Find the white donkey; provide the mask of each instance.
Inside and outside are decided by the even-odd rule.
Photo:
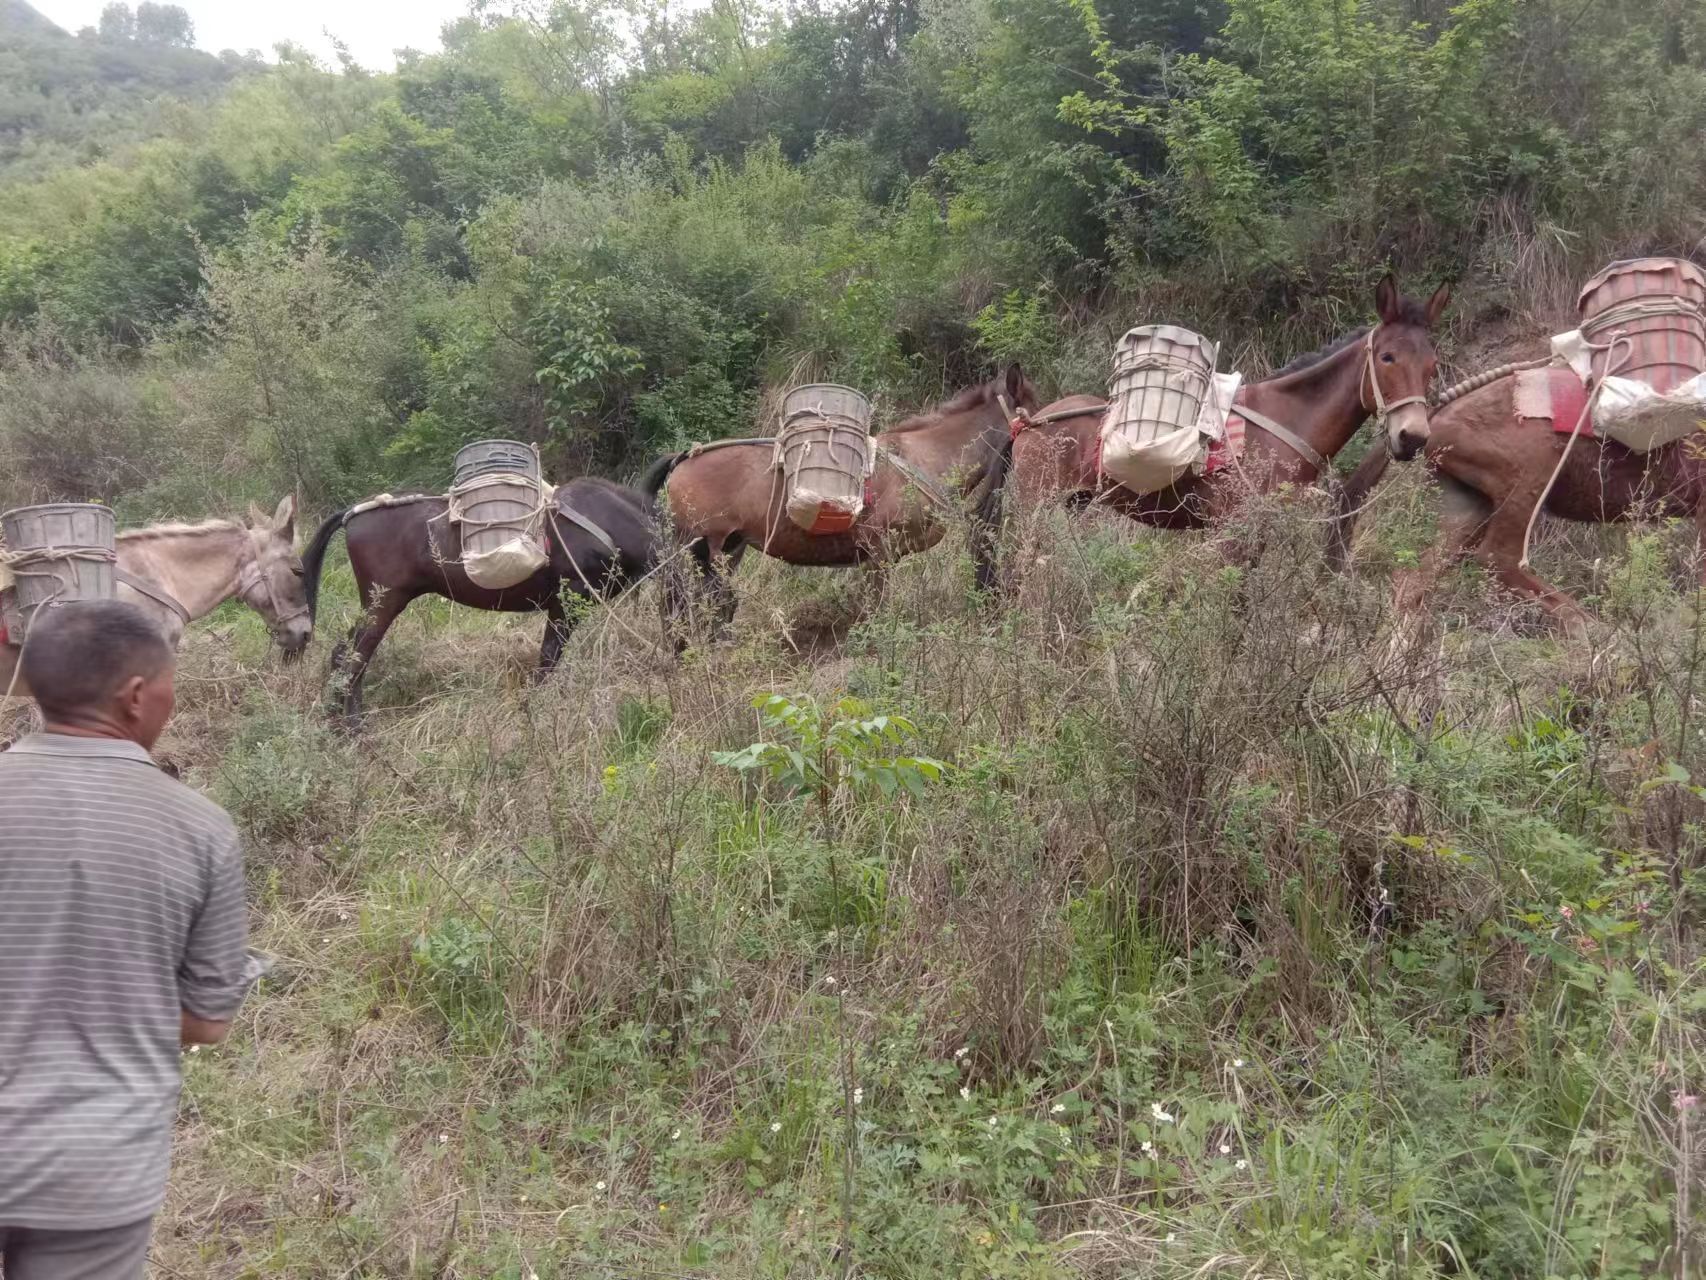
[[[116,540],[116,597],[140,606],[154,617],[175,648],[188,624],[235,596],[261,615],[287,658],[299,655],[311,638],[312,626],[303,584],[303,566],[294,546],[296,506],[294,496],[285,497],[270,518],[252,504],[247,523],[215,519],[197,524],[162,524],[119,533]],[[0,645],[0,701],[9,689],[15,696],[29,694],[22,680],[13,681],[19,648]]]

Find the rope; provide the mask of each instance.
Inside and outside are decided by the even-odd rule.
[[[1590,348],[1614,353],[1620,344],[1624,349],[1620,359],[1614,354],[1608,354],[1604,371],[1587,397],[1557,462],[1530,515],[1525,529],[1518,567],[1526,572],[1529,568],[1529,549],[1533,531],[1539,516],[1553,488],[1584,425],[1588,422],[1607,378],[1614,375],[1633,354],[1633,344],[1627,334],[1620,333],[1613,336],[1610,342],[1601,345],[1583,339]]]
[[[1590,330],[1597,331],[1636,321],[1676,315],[1695,320],[1706,319],[1706,309],[1677,296],[1666,295],[1628,301],[1613,306],[1585,321],[1582,326],[1584,333]]]
[[[27,548],[10,552],[0,549],[0,564],[12,569],[14,573],[30,574],[28,570],[16,566],[38,562],[83,559],[101,563],[112,563],[116,561],[116,550],[101,546],[65,546],[49,548]],[[43,574],[33,574],[32,576],[50,576]]]
[[[1437,399],[1437,405],[1442,406],[1503,377],[1516,373],[1546,366],[1555,362],[1551,356],[1527,361],[1506,363],[1456,383],[1440,393]]]
[[[116,549],[103,546],[69,546],[49,548],[26,548],[11,552],[0,547],[0,566],[4,566],[15,579],[23,577],[53,578],[60,583],[59,589],[30,607],[32,616],[43,608],[55,602],[66,588],[57,573],[26,567],[38,564],[82,560],[97,563],[116,563]],[[23,654],[28,641],[27,626],[18,646],[17,659],[2,702],[9,701],[15,694],[21,675]]]
[[[175,615],[187,626],[192,620],[189,610],[162,588],[146,579],[121,569],[115,569],[115,580],[117,584],[127,586],[165,608]]]

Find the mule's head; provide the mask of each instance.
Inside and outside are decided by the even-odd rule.
[[[1364,407],[1386,416],[1387,447],[1394,459],[1407,460],[1417,455],[1429,438],[1427,394],[1437,371],[1438,362],[1431,332],[1450,298],[1450,285],[1442,284],[1425,304],[1401,295],[1391,273],[1376,288],[1376,307],[1381,320],[1367,338],[1362,393]]]
[[[261,615],[287,658],[299,657],[311,638],[312,626],[304,584],[304,567],[294,545],[296,506],[294,495],[285,497],[270,517],[251,503],[246,532],[250,547],[239,569],[238,595],[242,600]]]

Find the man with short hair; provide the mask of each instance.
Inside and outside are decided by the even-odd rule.
[[[0,755],[0,1274],[7,1280],[141,1280],[152,1221],[165,1196],[172,1126],[181,1085],[180,1046],[216,1043],[224,1037],[251,980],[241,854],[234,826],[222,809],[159,771],[148,754],[173,711],[175,654],[146,614],[126,602],[89,601],[44,608],[33,618],[20,664],[44,716],[45,728]]]

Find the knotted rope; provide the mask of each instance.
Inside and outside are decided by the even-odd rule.
[[[103,546],[61,546],[50,548],[26,548],[11,552],[0,547],[0,568],[4,568],[12,578],[53,578],[58,584],[57,590],[30,607],[32,616],[41,609],[55,603],[68,587],[64,578],[54,570],[31,567],[44,564],[81,561],[96,564],[112,564],[117,560],[114,548]],[[28,641],[27,627],[18,647],[18,656],[2,702],[13,698],[21,675],[23,651]],[[74,577],[77,569],[74,563],[72,568]]]
[[[1578,417],[1567,438],[1565,446],[1530,515],[1525,529],[1518,567],[1526,572],[1530,566],[1529,549],[1533,531],[1539,516],[1556,482],[1583,427],[1589,420],[1607,379],[1615,374],[1633,356],[1633,344],[1626,332],[1618,331],[1613,334],[1609,342],[1600,345],[1584,338],[1584,345],[1593,350],[1608,352],[1605,369],[1588,396]],[[1624,349],[1620,358],[1615,353],[1620,344]]]

